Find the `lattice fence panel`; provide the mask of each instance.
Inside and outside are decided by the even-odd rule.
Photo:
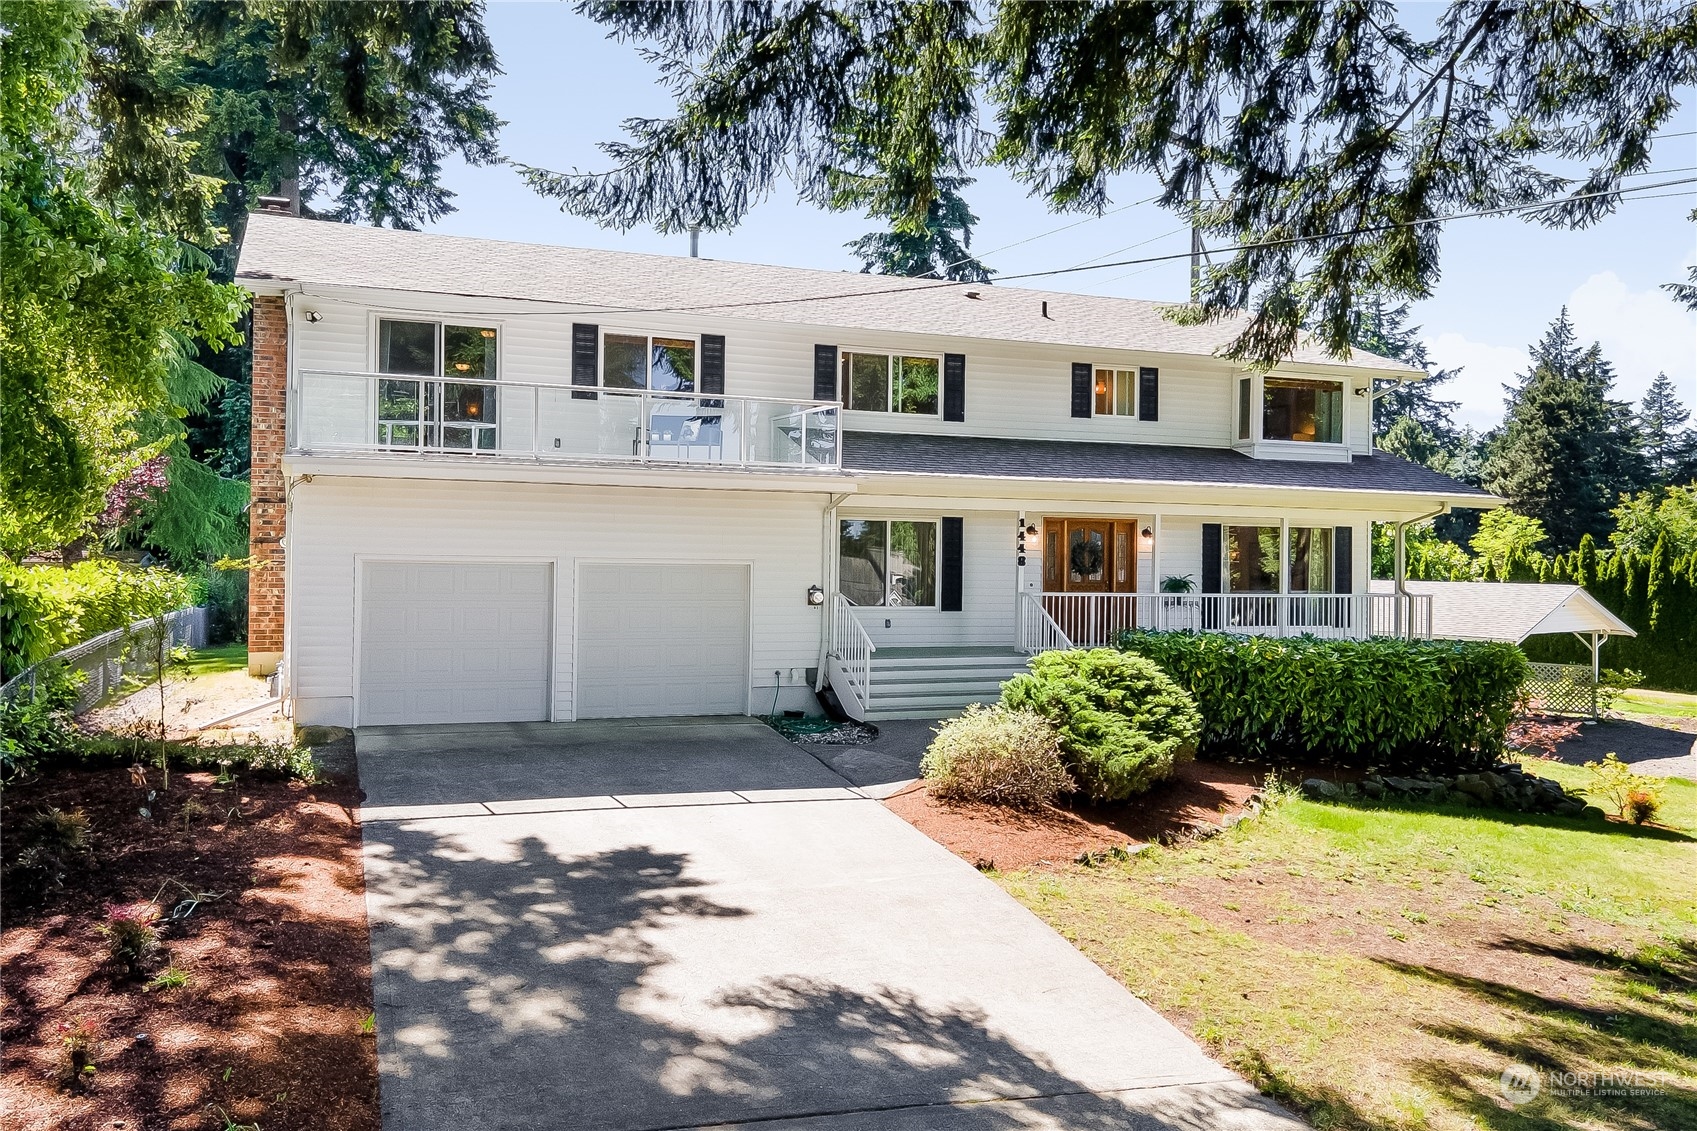
[[[1596,711],[1596,689],[1589,666],[1540,663],[1531,663],[1532,674],[1525,687],[1533,705],[1549,713],[1594,715]]]

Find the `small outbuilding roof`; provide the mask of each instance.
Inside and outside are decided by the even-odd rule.
[[[1529,636],[1561,633],[1637,636],[1635,631],[1579,585],[1557,583],[1469,582],[1406,581],[1409,593],[1432,596],[1432,634],[1435,639],[1494,640],[1519,644]],[[1392,592],[1393,582],[1377,580],[1371,584],[1374,592]]]
[[[935,280],[491,240],[387,229],[255,212],[248,220],[235,279],[252,290],[315,284],[551,303],[609,317],[640,317],[643,313],[674,312],[840,328],[906,332],[1078,347],[1214,357],[1241,332],[1241,316],[1188,327],[1165,316],[1170,303],[989,285],[959,285]],[[1424,371],[1359,349],[1341,360],[1305,336],[1290,360],[1299,365],[1341,367],[1409,380],[1426,378]]]

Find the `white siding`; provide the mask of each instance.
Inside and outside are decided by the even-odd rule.
[[[296,300],[297,308],[316,310],[322,317],[316,324],[296,319],[296,368],[369,372],[376,363],[369,339],[375,335],[375,313],[499,327],[501,378],[521,382],[569,384],[571,327],[574,321],[594,322],[604,332],[632,332],[697,337],[703,332],[726,335],[727,394],[805,400],[811,398],[814,343],[868,351],[938,355],[958,352],[966,356],[966,421],[885,413],[847,413],[846,424],[851,429],[1223,447],[1231,445],[1234,366],[1224,360],[1130,351],[1105,351],[965,338],[788,325],[715,316],[670,314],[609,316],[546,312],[516,313],[513,305],[452,296],[340,290]],[[1077,419],[1070,416],[1070,371],[1073,362],[1128,369],[1151,365],[1160,371],[1160,419],[1151,423],[1123,416]],[[1347,438],[1358,451],[1370,448],[1370,401],[1346,391]],[[528,445],[531,407],[518,404],[502,407],[504,421],[525,434],[513,442]],[[1347,390],[1370,379],[1365,373],[1345,380]]]
[[[347,725],[353,715],[356,560],[540,561],[553,563],[556,582],[552,717],[572,719],[574,578],[579,560],[738,563],[752,567],[751,663],[755,702],[770,701],[776,671],[781,671],[782,706],[804,705],[805,669],[817,665],[822,613],[806,603],[807,588],[825,580],[821,561],[822,499],[769,492],[666,491],[513,484],[319,477],[294,487],[287,544],[291,682],[300,722]]]

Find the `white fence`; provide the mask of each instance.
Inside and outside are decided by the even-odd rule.
[[[75,710],[80,713],[91,709],[124,685],[126,672],[146,671],[150,666],[157,640],[155,619],[137,620],[127,627],[107,632],[62,651],[26,669],[0,687],[0,702],[11,702],[21,693],[34,697],[39,670],[47,664],[60,664],[86,673],[87,678],[79,689]],[[170,647],[204,648],[207,640],[208,609],[203,606],[177,610],[163,617]]]
[[[1328,639],[1362,639],[1372,636],[1398,636],[1425,640],[1431,633],[1431,601],[1430,596],[1386,594],[1152,594],[1044,593],[1041,598],[1041,608],[1060,637],[1079,647],[1111,646],[1126,630],[1209,632],[1282,636],[1308,635]],[[1062,646],[1042,637],[1049,631],[1022,603],[1018,646],[1027,652]]]

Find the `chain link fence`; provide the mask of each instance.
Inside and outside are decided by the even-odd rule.
[[[22,693],[34,698],[38,673],[45,665],[56,664],[84,672],[88,676],[80,688],[76,705],[78,714],[91,709],[125,686],[126,674],[150,673],[157,656],[159,623],[150,617],[82,642],[30,667],[0,687],[0,702],[9,703]],[[162,618],[170,647],[202,648],[206,646],[209,608],[201,606],[176,610]]]

